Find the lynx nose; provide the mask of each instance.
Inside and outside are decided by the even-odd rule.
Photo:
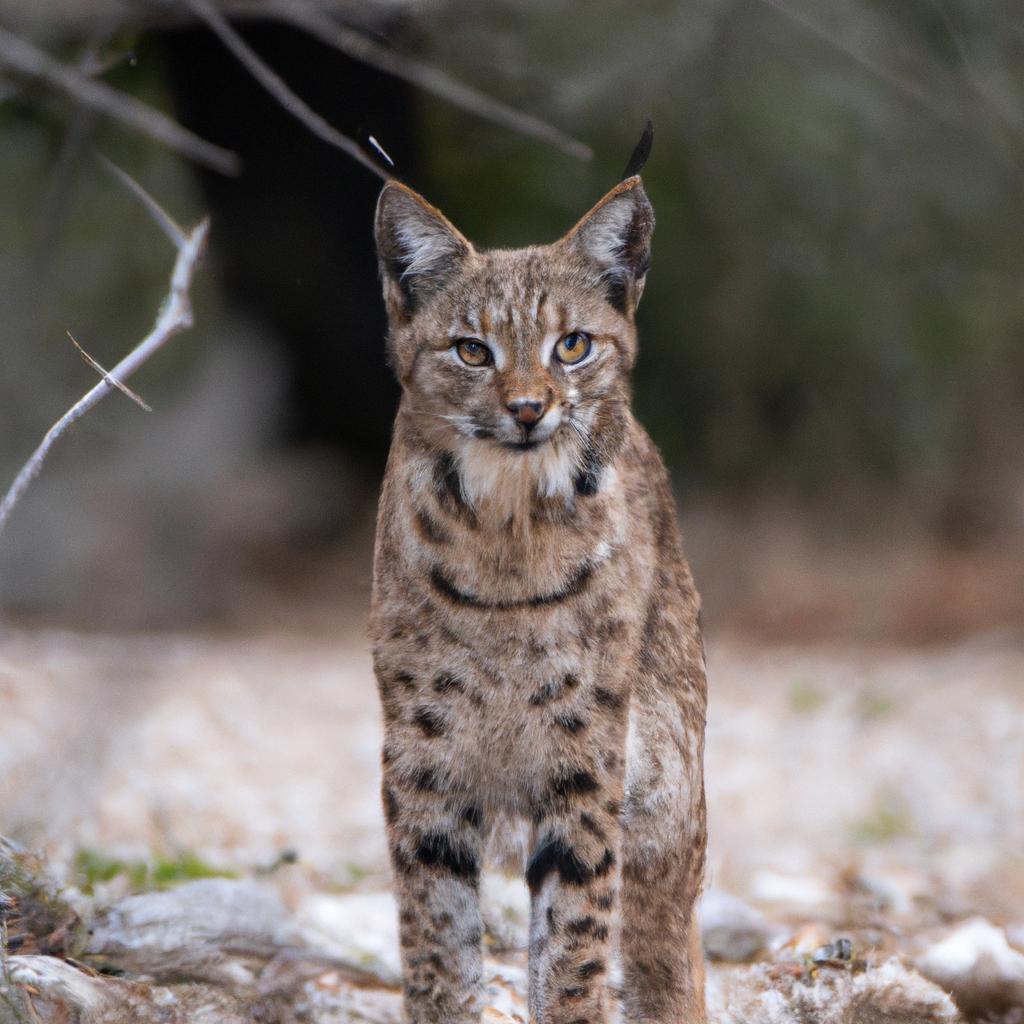
[[[538,400],[527,398],[519,398],[508,402],[506,406],[517,421],[529,431],[538,423],[545,413],[547,404]]]

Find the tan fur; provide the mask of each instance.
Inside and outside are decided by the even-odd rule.
[[[653,215],[638,177],[615,188],[558,243],[515,251],[479,252],[432,207],[405,186],[389,182],[378,205],[376,231],[390,324],[389,355],[404,390],[380,502],[371,630],[385,724],[384,799],[399,904],[406,1018],[416,1024],[458,1024],[478,1019],[482,928],[477,884],[489,833],[505,819],[524,819],[533,831],[527,880],[531,887],[530,1012],[537,1024],[603,1024],[612,1012],[606,980],[615,949],[621,954],[625,1019],[661,1024],[704,1021],[704,986],[694,907],[702,879],[706,836],[702,771],[706,696],[697,596],[681,549],[672,495],[660,456],[630,411],[630,377],[636,354],[634,315],[646,274]],[[586,332],[594,347],[577,367],[558,362],[553,347],[571,332]],[[490,366],[466,366],[452,345],[460,338],[473,338],[493,354]],[[523,401],[542,411],[531,431],[516,416]]]

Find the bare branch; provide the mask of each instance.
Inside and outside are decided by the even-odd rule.
[[[97,157],[103,166],[112,174],[141,201],[160,228],[175,247],[180,249],[184,243],[186,238],[185,232],[141,185],[132,177],[102,154],[96,153]]]
[[[106,369],[85,350],[69,330],[65,330],[67,335],[86,363],[96,371],[102,378],[110,383],[146,412],[152,412],[152,408],[136,393],[125,384],[116,378],[111,376]]]
[[[307,0],[273,0],[264,6],[267,13],[280,20],[301,28],[321,41],[355,59],[402,79],[486,120],[553,145],[572,157],[583,160],[592,159],[592,150],[587,145],[540,119],[512,108],[452,78],[437,68],[396,52],[358,31],[342,25]]]
[[[209,227],[209,218],[205,218],[182,237],[172,272],[168,294],[161,306],[154,326],[146,337],[108,373],[90,359],[104,377],[49,429],[38,447],[22,468],[0,503],[0,534],[16,505],[39,472],[46,457],[54,443],[73,424],[115,389],[127,390],[121,385],[174,335],[192,325],[191,301],[189,293],[193,277],[206,243]],[[148,196],[143,201],[151,213],[160,207]],[[142,198],[140,185],[132,189]]]
[[[0,65],[5,65],[20,73],[67,92],[80,103],[134,128],[198,163],[228,175],[237,174],[241,166],[237,155],[203,139],[160,112],[134,98],[57,61],[18,36],[0,27]]]
[[[389,176],[376,162],[366,155],[358,144],[338,131],[294,93],[281,77],[259,57],[209,0],[184,0],[185,4],[216,34],[235,57],[270,94],[290,113],[309,128],[315,135],[344,152],[378,176],[386,180]]]

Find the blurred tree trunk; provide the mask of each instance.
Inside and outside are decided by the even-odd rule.
[[[157,36],[180,121],[198,133],[217,140],[241,156],[244,170],[239,179],[196,168],[214,226],[216,265],[227,301],[242,316],[266,327],[273,343],[281,347],[289,376],[288,437],[299,442],[324,442],[376,463],[387,442],[397,390],[384,359],[385,324],[372,243],[372,217],[380,181],[345,155],[323,143],[278,104],[205,28],[188,27],[164,30]],[[345,133],[362,141],[371,133],[388,149],[403,177],[416,172],[413,88],[347,57],[290,27],[264,22],[244,22],[239,27],[247,41],[316,110]]]

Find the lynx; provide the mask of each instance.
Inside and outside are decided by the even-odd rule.
[[[638,175],[630,175],[602,199],[559,242],[517,250],[479,251],[436,209],[399,181],[388,181],[378,201],[375,230],[389,324],[388,355],[403,389],[379,505],[370,636],[384,719],[383,798],[399,911],[405,1017],[409,1024],[459,1024],[479,1020],[483,933],[478,885],[491,834],[516,820],[529,831],[526,879],[530,891],[529,1012],[536,1024],[604,1024],[620,1012],[630,1022],[704,1022],[703,963],[695,912],[704,866],[706,835],[703,771],[706,689],[697,592],[683,555],[672,494],[660,455],[630,410],[630,377],[637,353],[635,314],[648,267],[654,215]],[[621,973],[621,987],[609,983],[613,962]]]

